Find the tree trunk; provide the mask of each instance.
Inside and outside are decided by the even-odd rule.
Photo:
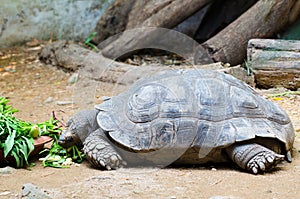
[[[202,44],[207,50],[214,61],[218,61],[227,62],[233,65],[244,62],[243,61],[246,56],[247,42],[252,38],[264,38],[273,36],[277,32],[291,22],[289,16],[293,7],[299,0],[260,0],[252,7],[237,19],[216,35],[204,43]],[[297,9],[296,13],[300,13]]]

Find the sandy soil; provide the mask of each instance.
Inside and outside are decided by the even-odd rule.
[[[182,198],[300,198],[300,158],[298,154],[300,147],[300,122],[299,118],[300,98],[296,96],[286,96],[276,99],[275,103],[279,103],[291,117],[296,131],[295,151],[292,163],[281,163],[276,171],[262,175],[252,175],[230,167],[222,167],[218,166],[190,168],[140,169],[122,169],[115,171],[103,171],[92,169],[86,161],[78,167],[74,166],[68,169],[43,168],[39,161],[35,161],[36,165],[29,170],[23,169],[17,169],[8,174],[0,174],[0,198],[21,198],[22,185],[26,183],[32,183],[45,190],[54,198]],[[59,105],[59,101],[68,102],[72,100],[73,85],[69,81],[71,74],[51,66],[47,66],[37,61],[37,53],[40,47],[19,47],[8,49],[2,49],[0,55],[0,95],[8,97],[15,108],[20,110],[16,117],[33,122],[41,122],[49,119],[51,112],[55,111],[57,117],[64,121],[81,107],[71,104]],[[100,96],[106,95],[113,86],[108,84],[102,86],[94,101]],[[259,91],[265,94],[276,92],[276,90],[270,91]]]

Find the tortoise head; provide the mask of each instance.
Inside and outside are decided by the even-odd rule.
[[[88,136],[88,135],[94,131],[99,128],[99,126],[97,122],[97,115],[99,111],[95,109],[93,110],[87,110],[81,111],[72,116],[68,121],[66,125],[66,129],[63,130],[58,141],[59,145],[60,145],[65,148],[68,148],[74,145],[76,145],[80,147],[82,146],[84,141]]]

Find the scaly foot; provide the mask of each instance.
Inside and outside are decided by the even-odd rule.
[[[111,143],[107,141],[108,140],[104,137],[100,135],[102,134],[97,130],[89,135],[86,139],[84,143],[84,147],[83,150],[86,155],[87,158],[95,168],[104,168],[108,170],[115,169],[117,169],[126,165],[126,162],[122,160],[121,156],[118,153]]]
[[[263,151],[255,156],[248,162],[246,167],[247,169],[255,174],[256,174],[259,172],[263,172],[267,170],[269,170],[274,167],[280,162],[284,160],[284,155],[280,155],[275,153],[272,151]]]

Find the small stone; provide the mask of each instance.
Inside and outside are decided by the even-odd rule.
[[[69,85],[70,84],[73,84],[77,82],[79,78],[79,74],[77,73],[73,73],[68,80]]]
[[[60,106],[69,105],[73,104],[73,101],[57,101],[56,104]]]
[[[53,100],[53,97],[49,97],[43,102],[45,103],[49,103],[53,102],[54,98]]]
[[[5,174],[11,174],[17,170],[11,167],[7,166],[8,167],[0,168],[0,174],[4,175]]]
[[[210,169],[213,171],[217,171],[217,169],[215,168]]]
[[[5,192],[0,193],[0,196],[6,196],[12,193],[8,191],[3,191]]]
[[[47,192],[46,190],[41,189],[38,187],[30,183],[26,183],[28,184],[24,184],[22,188],[22,198],[24,197],[28,198],[43,199],[48,199],[52,198]]]
[[[178,197],[174,196],[171,196],[168,198],[172,199],[176,199]]]

